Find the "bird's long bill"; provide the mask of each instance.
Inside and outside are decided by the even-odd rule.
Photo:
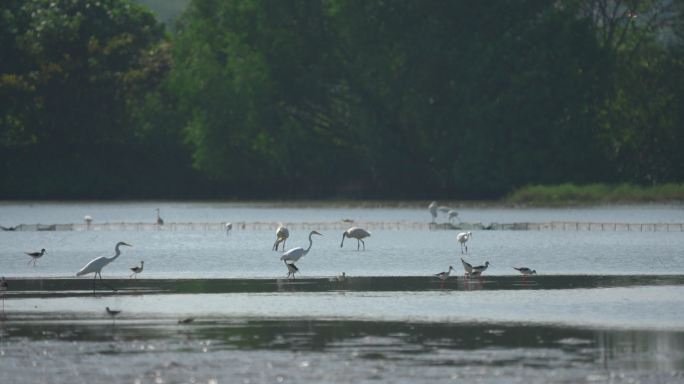
[[[342,241],[340,247],[343,247],[343,244],[346,236],[346,232],[344,232],[342,236]]]
[[[124,242],[121,244],[127,246],[132,247],[132,245]]]

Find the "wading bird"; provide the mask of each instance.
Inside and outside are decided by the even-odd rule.
[[[93,218],[89,215],[85,215],[84,217],[84,221],[86,225],[86,226],[90,226],[91,222],[92,224]]]
[[[46,252],[45,249],[41,249],[41,251],[39,252],[25,252],[25,254],[31,257],[31,258],[27,264],[28,265],[32,263],[32,261],[34,266],[35,266],[38,259],[42,257]]]
[[[76,276],[80,276],[85,275],[90,273],[94,273],[93,286],[93,290],[95,290],[95,280],[99,274],[101,281],[102,279],[101,272],[102,268],[110,263],[120,256],[120,246],[131,246],[130,244],[123,242],[118,242],[115,247],[115,254],[113,257],[109,257],[101,256],[92,260],[88,263],[78,272],[77,272]]]
[[[144,265],[144,261],[140,261],[140,266],[136,266],[129,269],[133,272],[129,277],[129,278],[135,276],[135,278],[137,278],[137,274],[141,273],[143,270]]]
[[[343,233],[342,241],[340,247],[343,247],[343,242],[344,244],[345,237],[357,239],[357,250],[359,250],[362,243],[365,251],[365,243],[362,239],[371,236],[370,232],[362,228],[356,227],[351,227]]]
[[[437,216],[437,214],[438,206],[436,201],[434,201],[429,204],[428,209],[432,217],[432,223],[434,223]]]
[[[473,267],[470,263],[466,262],[462,257],[461,260],[464,268],[465,274],[465,276],[467,276],[471,275],[473,271]]]
[[[274,244],[272,250],[277,252],[279,244],[282,243],[282,249],[284,252],[285,248],[285,243],[287,239],[289,236],[289,231],[283,224],[279,225],[276,231],[276,240]]]
[[[514,269],[521,273],[523,281],[527,275],[529,275],[536,274],[536,270],[533,270],[529,268],[525,267],[513,267],[513,269]]]
[[[449,276],[452,270],[454,270],[453,266],[449,266],[449,267],[448,271],[435,274],[434,276],[438,277],[439,279],[443,281],[447,279]]]
[[[189,317],[187,318],[186,318],[178,320],[178,324],[188,324],[193,322],[195,318]]]
[[[463,232],[458,234],[457,236],[457,240],[460,244],[462,253],[464,253],[463,250],[465,246],[465,251],[467,254],[467,247],[466,243],[472,236],[472,232],[468,231],[469,232]]]
[[[296,274],[299,270],[294,263],[295,262],[289,263],[286,261],[284,261],[285,264],[288,270],[287,278],[288,277],[289,279],[290,275],[292,278],[295,278],[295,272]]]
[[[485,271],[488,267],[490,263],[487,261],[486,260],[485,265],[475,266],[473,268],[473,274],[478,274],[478,275]]]
[[[280,259],[284,261],[289,261],[293,263],[297,261],[302,257],[306,255],[310,250],[312,246],[312,235],[317,235],[322,236],[322,234],[314,230],[310,232],[309,237],[309,246],[306,250],[302,247],[293,248],[287,251],[282,255]]]
[[[160,217],[160,209],[158,208],[156,208],[157,216],[156,224],[161,226],[162,225],[164,224],[164,220]]]
[[[341,274],[336,276],[336,281],[338,282],[342,282],[346,281],[346,274],[347,273],[343,272]]]
[[[229,236],[232,230],[233,225],[231,225],[233,224],[229,222],[225,224],[225,228],[227,236]]]
[[[106,307],[106,312],[112,319],[113,321],[113,323],[116,316],[121,313],[121,310],[115,310],[111,309],[108,307]]]

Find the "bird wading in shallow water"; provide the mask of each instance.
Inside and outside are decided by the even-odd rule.
[[[278,246],[282,243],[282,249],[284,252],[285,248],[285,243],[287,239],[288,237],[289,239],[289,231],[285,226],[281,224],[276,230],[276,240],[274,244],[272,249],[273,251],[277,251],[278,250]]]
[[[129,277],[129,278],[135,276],[135,278],[137,278],[137,274],[141,273],[143,271],[144,265],[144,261],[140,261],[140,266],[136,266],[129,269],[133,272]]]
[[[232,230],[233,225],[231,225],[233,224],[229,222],[225,224],[225,228],[227,236],[229,236]]]
[[[465,276],[467,276],[471,275],[473,271],[473,267],[470,263],[466,262],[462,257],[461,260],[464,268],[465,274]]]
[[[285,264],[288,270],[287,278],[292,277],[294,280],[295,276],[295,273],[299,272],[299,270],[294,263],[295,262],[289,263],[286,261],[284,261]]]
[[[473,274],[481,275],[488,267],[490,264],[487,260],[484,265],[476,266],[473,267]]]
[[[280,259],[284,261],[289,262],[288,261],[293,263],[297,261],[302,257],[306,255],[311,249],[313,241],[312,238],[313,235],[317,235],[322,236],[322,234],[314,230],[310,232],[309,237],[309,246],[306,250],[302,247],[293,248],[283,253]]]
[[[160,225],[164,225],[164,221],[160,216],[160,209],[158,208],[156,208],[157,215],[156,224],[162,226]]]
[[[472,236],[472,232],[468,231],[469,232],[463,232],[458,234],[457,236],[457,240],[461,246],[461,250],[463,254],[464,247],[467,254],[467,250],[468,251],[466,243]]]
[[[429,204],[428,209],[432,217],[432,223],[435,223],[435,218],[436,220],[438,210],[438,206],[436,201],[434,201]]]
[[[441,272],[434,275],[435,276],[439,278],[439,279],[443,281],[447,279],[449,276],[452,270],[454,270],[453,266],[449,266],[449,269],[445,272]]]
[[[25,252],[25,254],[31,257],[31,258],[27,264],[28,265],[32,263],[35,266],[38,259],[42,257],[45,253],[46,255],[46,250],[42,248],[40,252]]]
[[[115,247],[115,256],[109,257],[101,256],[92,260],[88,263],[80,270],[77,272],[76,276],[80,276],[92,273],[94,273],[93,284],[93,292],[95,289],[95,280],[99,274],[101,281],[102,279],[101,272],[102,268],[110,263],[120,256],[121,252],[119,248],[122,246],[131,246],[130,244],[123,242],[118,242]]]
[[[351,227],[343,233],[342,240],[340,247],[343,247],[343,244],[346,237],[353,238],[357,239],[357,250],[359,250],[362,243],[363,245],[363,250],[365,250],[365,243],[362,238],[370,237],[372,235],[368,231],[362,228],[358,227]]]

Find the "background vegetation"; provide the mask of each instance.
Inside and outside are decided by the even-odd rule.
[[[5,0],[0,9],[0,198],[425,198],[496,199],[527,185],[608,183],[650,186],[684,182],[684,8],[680,2],[608,0],[525,0],[505,1],[395,0],[192,0],[178,19],[166,8],[159,22],[146,6],[129,0]]]

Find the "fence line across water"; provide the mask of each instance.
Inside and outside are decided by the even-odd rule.
[[[529,222],[515,223],[459,223],[455,224],[447,223],[432,223],[401,221],[391,222],[352,222],[338,221],[336,222],[306,222],[284,223],[290,230],[345,230],[353,226],[357,226],[372,230],[510,230],[533,231],[630,231],[653,232],[684,232],[684,223],[600,223],[565,221],[558,221],[538,223]],[[1,227],[6,231],[139,231],[152,230],[175,231],[226,231],[225,222],[208,222],[204,223],[190,222],[172,222],[161,225],[147,222],[109,222],[105,223],[75,224],[21,224],[14,227]],[[273,222],[232,222],[232,230],[275,230],[281,223]]]

